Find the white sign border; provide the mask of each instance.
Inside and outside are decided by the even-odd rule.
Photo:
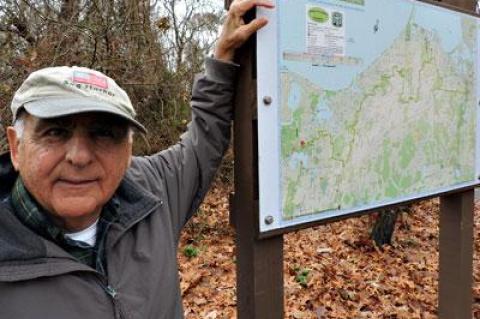
[[[396,198],[394,200],[378,202],[349,209],[323,212],[319,214],[304,215],[288,220],[284,220],[281,205],[280,169],[278,160],[281,154],[279,125],[278,124],[280,107],[279,103],[280,99],[279,94],[280,90],[278,62],[279,58],[277,48],[279,43],[278,24],[278,9],[271,10],[257,7],[257,17],[266,17],[270,22],[257,33],[257,85],[258,125],[259,205],[259,232],[263,233],[299,225],[353,214],[359,212],[429,197],[444,193],[479,185],[480,169],[480,103],[479,99],[480,89],[480,67],[479,58],[475,59],[477,105],[475,162],[477,179],[472,181],[441,188],[435,190],[404,197]],[[461,12],[457,13],[477,20],[477,55],[480,54],[480,19]],[[403,0],[410,3],[452,11],[445,8],[413,0]],[[272,180],[280,181],[276,186],[268,183]],[[277,191],[268,191],[273,187],[277,187]]]

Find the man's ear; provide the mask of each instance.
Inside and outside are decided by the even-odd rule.
[[[7,127],[7,137],[10,150],[10,154],[12,163],[16,171],[18,171],[19,165],[19,150],[20,140],[17,136],[16,130],[13,127],[9,126],[11,127]]]

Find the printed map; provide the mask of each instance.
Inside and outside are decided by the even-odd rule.
[[[477,21],[472,17],[408,0],[336,0],[328,1],[278,0],[279,41],[278,61],[279,75],[279,115],[278,119],[279,149],[280,207],[283,220],[289,220],[302,216],[334,211],[348,211],[426,195],[476,181],[477,91]]]

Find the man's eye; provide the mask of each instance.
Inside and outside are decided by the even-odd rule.
[[[65,137],[68,135],[69,131],[63,128],[55,127],[57,128],[50,128],[45,131],[44,135],[48,137],[52,137],[59,138]]]
[[[100,127],[94,128],[90,131],[90,135],[92,138],[99,139],[108,140],[117,143],[122,142],[125,137],[126,137],[128,129],[126,128],[113,126],[111,127]]]
[[[93,137],[100,138],[115,138],[115,134],[112,130],[105,128],[98,128],[93,130],[92,130],[91,134]]]

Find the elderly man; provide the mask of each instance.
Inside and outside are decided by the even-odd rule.
[[[235,50],[253,33],[268,22],[262,17],[244,25],[242,18],[244,13],[255,6],[272,7],[271,2],[264,0],[235,0],[232,5],[215,51],[215,58],[207,59],[205,75],[195,82],[192,99],[192,122],[178,144],[157,154],[146,157],[132,157],[132,135],[135,130],[145,132],[144,127],[134,119],[135,112],[126,93],[111,79],[96,71],[77,67],[61,67],[42,69],[31,74],[15,94],[11,107],[15,124],[6,131],[11,152],[0,158],[0,318],[28,319],[32,318],[65,319],[139,318],[172,319],[183,317],[176,260],[176,250],[181,229],[198,207],[206,192],[229,141],[233,88],[236,66],[231,63]]]

